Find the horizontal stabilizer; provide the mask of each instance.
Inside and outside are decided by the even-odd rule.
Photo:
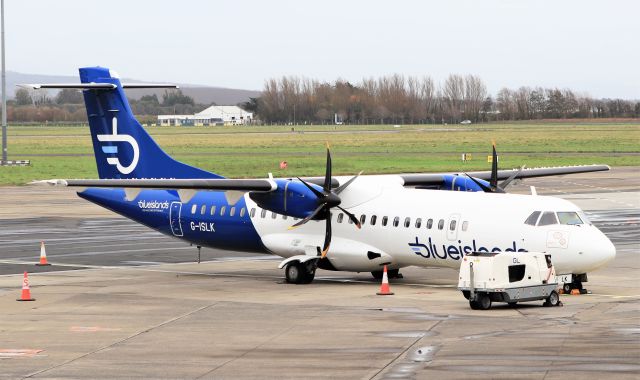
[[[91,89],[96,90],[112,90],[117,88],[117,85],[112,83],[54,83],[50,84],[20,84],[17,86],[35,89],[78,89],[87,90]],[[124,83],[120,85],[126,89],[142,89],[165,88],[179,88],[179,86],[172,84],[168,84],[160,83],[162,84],[144,83]]]

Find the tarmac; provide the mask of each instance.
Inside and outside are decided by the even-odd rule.
[[[563,307],[543,308],[539,302],[520,304],[514,308],[497,304],[489,311],[470,310],[468,303],[456,288],[456,270],[414,267],[402,269],[404,279],[391,281],[392,296],[376,296],[380,285],[367,273],[319,271],[312,285],[285,284],[278,257],[204,249],[198,265],[196,248],[160,234],[82,200],[68,189],[33,187],[0,187],[0,234],[0,378],[96,378],[279,379],[415,379],[434,378],[459,379],[567,379],[639,379],[640,374],[640,168],[620,168],[607,172],[528,180],[509,189],[513,192],[527,192],[533,184],[539,193],[563,197],[582,207],[594,222],[616,244],[617,258],[605,268],[589,274],[588,295],[562,297]],[[24,270],[29,272],[33,302],[18,302]],[[41,240],[45,241],[50,267],[36,267]]]

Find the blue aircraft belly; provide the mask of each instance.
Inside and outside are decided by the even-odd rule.
[[[240,199],[235,205],[229,205],[223,193],[219,192],[198,192],[188,203],[181,203],[176,190],[143,190],[133,201],[126,201],[124,189],[100,188],[90,188],[77,194],[81,197],[167,235],[177,237],[194,244],[219,249],[268,253],[251,221],[244,198]],[[235,207],[235,214],[230,216],[231,207]],[[220,209],[225,206],[225,213],[221,216]],[[215,206],[215,214],[211,213],[211,206]],[[242,209],[246,210],[240,215]]]

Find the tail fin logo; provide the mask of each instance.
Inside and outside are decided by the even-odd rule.
[[[107,157],[107,163],[111,165],[115,165],[118,171],[123,174],[130,174],[137,166],[139,158],[139,146],[136,140],[130,135],[117,133],[117,118],[113,116],[112,123],[112,134],[97,135],[97,139],[101,142],[125,142],[131,145],[133,149],[133,158],[131,162],[128,166],[123,166],[118,157]],[[118,145],[105,145],[103,144],[101,148],[105,154],[118,154]]]

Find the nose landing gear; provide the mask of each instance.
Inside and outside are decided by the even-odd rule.
[[[583,286],[583,282],[587,282],[587,274],[573,275],[571,282],[565,283],[562,288],[562,293],[567,294],[587,294],[588,292]]]

